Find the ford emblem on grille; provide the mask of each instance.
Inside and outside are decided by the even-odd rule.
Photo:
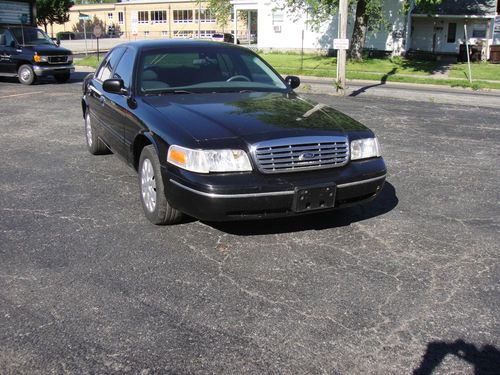
[[[304,152],[306,153],[302,153],[299,157],[299,161],[315,158],[313,157],[317,156],[313,153],[309,152]]]

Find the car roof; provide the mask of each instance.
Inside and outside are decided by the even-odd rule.
[[[170,39],[166,40],[157,40],[137,41],[125,43],[121,44],[117,46],[134,48],[140,50],[147,49],[151,49],[173,47],[190,47],[209,48],[217,46],[219,48],[223,47],[228,48],[245,48],[243,47],[234,45],[226,43],[220,43],[212,41],[196,40]]]

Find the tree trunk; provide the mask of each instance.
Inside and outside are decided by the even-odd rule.
[[[350,59],[355,60],[362,60],[362,54],[365,42],[366,35],[368,26],[368,17],[366,14],[366,7],[368,0],[358,0],[356,8],[355,22],[351,42],[351,44],[348,55]]]

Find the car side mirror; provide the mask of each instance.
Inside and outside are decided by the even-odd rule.
[[[122,79],[118,79],[114,78],[112,79],[108,79],[103,82],[103,90],[110,93],[118,94],[123,95],[127,95],[128,91],[124,88],[124,83]]]
[[[300,78],[296,76],[287,76],[285,79],[286,83],[293,89],[297,88],[300,84]]]

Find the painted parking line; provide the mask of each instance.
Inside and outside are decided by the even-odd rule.
[[[39,91],[37,92],[29,92],[25,93],[15,94],[0,96],[0,99],[15,97],[29,95],[31,95],[43,93],[43,91]]]

